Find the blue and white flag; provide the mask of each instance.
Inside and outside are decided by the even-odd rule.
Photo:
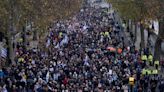
[[[0,52],[1,57],[6,58],[7,56],[7,49],[6,48],[2,48]]]

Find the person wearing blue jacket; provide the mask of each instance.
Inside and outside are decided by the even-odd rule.
[[[5,75],[3,71],[2,70],[1,68],[0,71],[0,78],[3,78]]]

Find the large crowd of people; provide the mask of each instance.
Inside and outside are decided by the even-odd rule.
[[[160,75],[158,75],[158,67],[156,67],[156,70],[149,70],[146,68],[150,65],[153,66],[153,59],[151,53],[146,49],[143,51],[137,51],[134,45],[128,44],[125,43],[126,38],[123,34],[123,31],[116,21],[113,13],[110,13],[108,8],[97,8],[86,6],[81,9],[79,13],[69,20],[62,21],[58,21],[52,26],[48,28],[49,32],[43,46],[38,46],[38,48],[34,48],[29,50],[26,50],[21,47],[21,44],[17,44],[17,48],[15,60],[16,64],[9,67],[5,67],[0,70],[0,92],[156,92],[157,88],[161,92],[163,92],[164,88],[164,81]],[[155,62],[156,66],[159,66],[158,61]]]

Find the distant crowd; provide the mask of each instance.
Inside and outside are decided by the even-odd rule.
[[[0,92],[156,92],[157,89],[160,92],[164,92],[164,81],[162,76],[159,72],[164,71],[164,63],[160,63],[160,60],[153,61],[153,57],[150,51],[146,48],[142,51],[136,50],[134,44],[127,44],[126,41],[127,39],[121,27],[115,20],[115,13],[111,13],[109,8],[97,8],[86,6],[81,9],[79,13],[70,20],[58,21],[52,26],[48,29],[49,33],[44,43],[44,48],[35,48],[28,50],[23,49],[21,43],[17,43],[17,48],[15,60],[16,64],[9,67],[5,67],[0,70]],[[151,69],[147,67],[155,67]]]

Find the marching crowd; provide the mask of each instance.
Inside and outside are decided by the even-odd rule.
[[[34,48],[30,50],[26,50],[22,48],[21,44],[17,44],[17,48],[15,60],[16,64],[9,67],[5,67],[0,70],[0,92],[156,92],[157,88],[159,92],[163,92],[164,88],[164,81],[162,76],[158,75],[159,70],[158,67],[160,65],[158,60],[153,63],[153,57],[147,48],[142,51],[137,51],[134,45],[127,45],[125,42],[126,38],[123,34],[123,31],[116,21],[115,21],[114,14],[109,12],[107,8],[97,8],[86,6],[81,9],[79,13],[70,20],[63,21],[59,21],[49,28],[49,33],[45,42],[44,43],[44,48]],[[147,69],[149,65],[153,67],[155,63],[156,69],[152,70]],[[164,65],[163,63],[160,68],[163,69]]]

